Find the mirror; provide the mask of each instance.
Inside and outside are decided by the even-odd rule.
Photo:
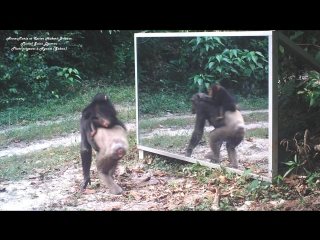
[[[198,163],[210,167],[226,167],[231,171],[241,174],[245,171],[254,177],[270,182],[277,174],[277,70],[277,36],[275,31],[250,31],[246,32],[212,32],[158,33],[135,33],[135,65],[137,124],[137,143],[141,159],[143,156],[143,152],[146,151],[194,163]],[[244,118],[246,129],[246,133],[244,139],[236,149],[239,161],[239,169],[228,168],[228,156],[224,142],[220,152],[220,164],[215,164],[204,157],[211,150],[208,143],[209,133],[215,128],[206,123],[202,139],[193,151],[191,157],[186,157],[185,152],[191,138],[194,127],[196,116],[191,111],[191,95],[198,92],[207,93],[208,84],[214,81],[220,81],[221,85],[231,92],[235,90],[239,109]],[[247,97],[264,95],[265,107],[251,111],[246,102]],[[172,99],[176,100],[172,107]],[[169,96],[171,101],[167,101]]]

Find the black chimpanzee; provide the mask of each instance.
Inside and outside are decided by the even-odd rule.
[[[224,87],[217,83],[212,83],[209,88],[209,93],[210,97],[204,97],[203,100],[214,105],[215,106],[220,108],[219,116],[216,118],[219,120],[223,119],[223,116],[226,111],[235,111],[237,110],[236,101],[235,99]]]
[[[116,111],[113,105],[105,93],[100,93],[95,95],[91,103],[82,111],[82,115],[84,116],[84,119],[89,120],[91,121],[90,125],[91,131],[91,139],[96,134],[98,126],[99,127],[107,127],[111,128],[115,125],[119,125],[126,129],[125,125],[120,121],[117,119],[116,115]]]
[[[216,128],[210,133],[209,140],[210,147],[212,152],[207,154],[205,157],[216,163],[220,163],[220,150],[223,142],[226,142],[226,146],[230,162],[229,167],[238,168],[238,162],[237,155],[235,147],[239,145],[243,139],[245,134],[245,129],[244,122],[243,118],[241,114],[238,110],[234,111],[226,111],[224,116],[223,121],[216,119],[219,114],[219,109],[215,106],[207,101],[203,101],[203,100],[211,97],[203,93],[198,93],[191,96],[192,106],[192,113],[196,115],[196,120],[194,130],[191,137],[188,147],[185,154],[188,157],[190,157],[194,148],[195,148],[201,139],[203,135],[204,127],[206,119],[210,124]]]
[[[80,151],[82,163],[83,175],[84,178],[81,186],[81,190],[85,189],[88,183],[91,184],[90,179],[90,170],[92,159],[92,148],[98,152],[96,162],[97,170],[102,181],[108,186],[111,193],[114,194],[121,194],[122,188],[114,182],[113,175],[117,166],[118,162],[128,151],[129,146],[127,138],[127,132],[123,123],[115,117],[116,113],[114,108],[109,100],[105,103],[106,99],[100,102],[102,95],[96,95],[100,100],[98,101],[94,98],[92,102],[82,111],[82,115],[80,120],[81,136],[81,147]],[[92,120],[89,114],[98,114],[108,122],[108,127],[98,127],[95,134],[92,137]],[[108,112],[104,111],[111,110]]]

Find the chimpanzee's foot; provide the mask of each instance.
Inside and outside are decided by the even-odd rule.
[[[210,162],[215,163],[220,163],[219,159],[216,158],[212,152],[210,152],[206,154],[205,157],[205,158],[210,159]]]
[[[89,183],[91,186],[91,181],[89,177],[87,180],[84,180],[80,188],[81,191],[84,191]]]

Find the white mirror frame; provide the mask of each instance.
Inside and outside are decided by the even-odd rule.
[[[240,31],[238,32],[186,32],[164,33],[134,33],[134,40],[135,64],[135,79],[136,113],[136,127],[137,147],[139,151],[139,159],[144,159],[144,151],[153,153],[193,163],[198,163],[205,166],[213,168],[220,168],[220,165],[172,153],[144,146],[140,144],[139,127],[139,110],[138,105],[139,101],[138,88],[137,57],[137,38],[142,37],[186,37],[209,36],[268,36],[268,64],[269,68],[268,79],[269,88],[268,93],[268,107],[269,111],[268,118],[268,135],[269,143],[268,166],[268,177],[255,174],[249,174],[254,178],[264,180],[262,181],[274,182],[278,174],[278,32],[274,31]],[[230,171],[241,175],[244,172],[241,170],[225,167]]]

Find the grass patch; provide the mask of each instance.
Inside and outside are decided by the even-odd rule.
[[[243,110],[255,110],[264,109],[268,109],[268,98],[267,96],[263,97],[251,96],[250,98],[246,98],[240,95],[237,95],[236,98],[239,104],[240,111]]]
[[[268,122],[268,114],[269,116],[268,112],[256,112],[248,114],[243,114],[243,117],[246,124],[251,123],[265,121],[263,122]]]
[[[160,149],[165,151],[174,152],[182,151],[187,144],[188,144],[190,140],[190,136],[188,134],[184,135],[177,135],[173,136],[165,135],[154,134],[152,138],[142,138],[141,140],[141,144],[145,146],[152,147],[158,149]]]
[[[4,133],[0,135],[0,149],[5,148],[8,144],[16,142],[20,142],[22,141],[26,143],[30,143],[31,141],[43,139],[50,139],[56,137],[61,137],[66,136],[71,133],[79,132],[79,119],[68,119],[61,122],[45,123],[42,125],[32,123],[29,125],[22,128],[8,130]]]
[[[247,138],[251,137],[262,138],[267,138],[268,134],[268,128],[252,128],[254,129],[250,129],[246,130],[245,137]]]
[[[0,181],[18,180],[25,179],[29,179],[30,175],[47,174],[54,174],[55,171],[59,171],[61,167],[66,166],[70,166],[74,164],[79,164],[81,167],[81,163],[79,160],[79,146],[72,146],[68,147],[61,147],[53,148],[49,150],[38,151],[22,155],[15,155],[11,157],[0,158]]]
[[[159,93],[150,95],[150,94],[139,93],[139,114],[143,115],[146,114],[151,115],[162,116],[168,113],[168,112],[173,114],[190,112],[191,108],[191,104],[190,97],[192,96],[187,96],[182,93],[161,92]]]
[[[125,87],[121,87],[121,91],[119,91],[119,87],[110,86],[107,88],[99,88],[87,89],[84,91],[82,91],[74,97],[70,98],[65,97],[58,99],[54,99],[42,102],[32,107],[20,106],[19,105],[5,109],[0,111],[0,127],[7,127],[18,124],[22,126],[27,125],[31,122],[44,121],[52,121],[56,120],[60,118],[67,118],[71,115],[78,113],[80,117],[80,112],[90,103],[92,99],[95,94],[100,92],[104,92],[108,95],[110,99],[113,104],[121,104],[121,106],[135,106],[135,88],[131,86]]]
[[[139,121],[139,127],[140,133],[149,132],[153,130],[154,129],[159,129],[164,127],[171,128],[180,128],[178,129],[185,128],[190,128],[190,125],[194,125],[195,121],[194,115],[189,117],[170,117],[163,119],[143,118]]]
[[[147,115],[162,116],[168,113],[175,114],[183,113],[184,114],[191,114],[191,105],[190,96],[184,93],[174,92],[176,93],[168,92],[160,92],[160,93],[149,95],[151,94],[139,93],[139,115]],[[268,96],[261,97],[253,96],[249,98],[245,98],[239,95],[235,97],[238,101],[241,110],[251,110],[268,109]]]

